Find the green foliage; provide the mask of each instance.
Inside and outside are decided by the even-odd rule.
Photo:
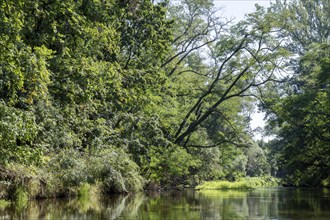
[[[81,197],[85,197],[85,198],[90,196],[91,187],[88,183],[84,183],[80,185],[78,189],[78,196]]]
[[[278,138],[269,143],[270,153],[277,161],[279,165],[279,175],[286,177],[287,181],[296,185],[313,186],[319,186],[329,178],[329,141],[330,133],[329,128],[330,124],[329,111],[330,102],[329,79],[329,35],[328,28],[330,24],[328,13],[329,5],[328,1],[318,1],[301,0],[283,4],[279,3],[273,6],[272,10],[277,11],[281,16],[285,15],[283,22],[287,24],[280,34],[290,39],[286,47],[294,55],[288,64],[293,69],[294,73],[289,81],[279,88],[277,96],[269,97],[265,102],[265,106],[272,115],[270,123],[270,128],[274,130]]]
[[[208,149],[196,150],[193,154],[199,155],[199,158],[201,158],[201,161],[208,161],[208,163],[203,163],[196,174],[201,180],[208,180],[227,179],[233,181],[238,179],[247,175],[256,176],[260,176],[263,172],[268,173],[262,165],[253,164],[253,160],[256,155],[252,155],[253,148],[242,149],[232,145],[228,144],[224,144],[222,148],[216,148]],[[243,152],[247,150],[247,153]]]
[[[197,190],[211,190],[232,189],[251,189],[264,186],[278,186],[279,184],[279,180],[274,178],[270,176],[263,176],[261,177],[250,177],[242,178],[234,182],[224,181],[210,181],[203,183],[203,184],[196,187]]]
[[[17,187],[14,193],[14,198],[15,204],[19,207],[23,207],[27,205],[28,199],[28,194],[25,189],[21,186]]]
[[[329,188],[330,186],[330,177],[327,178],[322,180],[321,185],[323,187]]]
[[[180,184],[184,182],[189,174],[191,170],[199,168],[201,164],[200,160],[195,158],[184,149],[180,147],[176,146],[172,146],[165,149],[158,147],[151,147],[148,152],[148,161],[144,163],[146,167],[144,168],[149,180],[159,183],[163,185],[174,184]]]
[[[1,199],[0,200],[0,208],[4,208],[10,205],[11,203],[8,201]]]
[[[231,25],[219,18],[211,1],[189,0],[175,4],[165,1],[159,4],[152,1],[77,1],[69,0],[44,2],[16,0],[0,2],[0,123],[0,164],[7,166],[15,162],[27,166],[36,166],[36,178],[30,184],[34,186],[39,182],[45,182],[44,191],[30,190],[32,195],[64,195],[84,191],[86,184],[99,185],[104,193],[140,191],[147,181],[162,185],[193,184],[202,180],[226,179],[236,180],[247,175],[252,176],[268,175],[271,171],[266,156],[272,156],[271,164],[279,158],[290,168],[287,173],[322,180],[329,178],[323,173],[329,168],[328,155],[329,124],[327,107],[329,103],[329,65],[327,36],[319,22],[327,27],[328,21],[325,14],[328,4],[321,0],[316,3],[306,0],[278,3],[268,10],[258,6],[244,21]],[[252,140],[248,124],[253,101],[255,97],[272,106],[271,112],[278,115],[273,124],[279,127],[281,140],[275,143],[282,153],[275,152],[269,148],[260,148]],[[292,79],[291,84],[280,88],[280,92],[287,92],[286,96],[277,103],[275,97],[282,97],[274,91],[274,83],[284,79],[275,72],[283,69],[288,63],[282,61],[290,55],[301,56],[294,63],[294,70],[299,76]],[[304,167],[305,172],[295,172],[297,167]],[[296,12],[299,18],[296,22],[293,16]],[[292,41],[300,48],[293,49]],[[301,162],[314,166],[301,166]],[[314,33],[314,25],[319,33]],[[295,30],[296,25],[302,29]],[[300,155],[293,158],[289,155]]]
[[[230,189],[250,189],[254,188],[254,187],[245,182],[238,181],[238,182],[220,181],[213,181],[209,182],[206,182],[201,185],[196,187],[197,190],[213,190]]]
[[[46,3],[30,1],[5,1],[0,3],[0,43],[1,47],[0,60],[0,122],[1,134],[0,139],[1,147],[0,165],[14,161],[26,164],[40,163],[43,169],[37,170],[45,177],[50,195],[65,194],[69,187],[76,187],[85,182],[92,183],[99,181],[104,182],[106,191],[134,191],[141,190],[143,186],[143,179],[136,164],[130,160],[128,153],[140,152],[132,147],[140,139],[147,139],[151,134],[143,138],[144,133],[134,132],[135,120],[129,119],[142,115],[143,106],[148,104],[153,93],[164,80],[163,72],[158,70],[171,38],[171,22],[166,20],[166,9],[163,4],[154,4],[150,1],[123,4],[115,1],[78,1],[67,0]],[[106,150],[115,145],[121,150]],[[137,162],[142,153],[137,153],[135,157]],[[150,121],[148,115],[145,121]],[[91,153],[99,155],[94,157]]]
[[[7,189],[9,195],[15,198],[38,198],[64,196],[71,196],[75,195],[85,197],[97,193],[113,193],[136,192],[142,190],[144,186],[145,180],[140,174],[139,168],[122,149],[112,148],[97,150],[90,152],[81,152],[70,149],[62,150],[51,157],[42,157],[43,166],[23,166],[19,164],[10,164],[5,168],[7,175],[1,172],[1,184],[5,184],[5,179],[9,181]]]
[[[127,192],[138,191],[142,189],[144,184],[143,179],[139,173],[138,167],[134,162],[130,160],[128,155],[124,152],[122,150],[113,148],[114,149],[107,149],[100,151],[92,151],[92,153],[88,153],[76,152],[72,150],[65,150],[60,153],[51,160],[49,162],[48,168],[53,171],[56,172],[53,178],[54,184],[58,184],[62,185],[62,188],[71,187],[81,187],[81,184],[87,183],[91,184],[102,183],[102,190],[106,193],[117,192]]]
[[[248,162],[247,160],[246,173],[249,176],[259,176],[270,175],[271,165],[267,160],[267,155],[264,150],[257,145],[255,145],[248,149],[247,154]]]
[[[22,110],[7,106],[3,101],[0,101],[0,128],[1,132],[0,137],[0,164],[8,163],[14,161],[22,163],[28,163],[39,162],[41,154],[41,149],[36,149],[33,147],[33,143],[38,133],[39,128],[35,121],[34,115],[30,112]]]
[[[281,103],[283,105],[277,107],[278,116],[281,121],[279,134],[284,140],[279,140],[278,144],[281,148],[281,152],[283,164],[286,169],[288,177],[294,182],[300,184],[319,185],[322,180],[328,178],[329,160],[328,156],[329,148],[329,121],[329,113],[327,106],[329,106],[329,90],[327,84],[328,79],[319,80],[320,76],[329,71],[326,63],[328,58],[319,60],[319,64],[316,63],[317,58],[313,56],[313,66],[310,70],[310,52],[300,61],[309,68],[308,73],[303,71],[301,77],[298,81],[299,87],[299,92],[287,98],[284,98]],[[330,56],[325,54],[326,57]]]

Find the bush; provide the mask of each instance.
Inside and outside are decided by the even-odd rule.
[[[116,148],[107,148],[109,149],[98,150],[87,152],[81,152],[70,149],[68,150],[64,150],[59,154],[55,155],[53,159],[49,163],[48,168],[55,173],[54,174],[61,183],[58,183],[68,191],[68,188],[77,188],[84,183],[92,184],[101,183],[101,188],[104,193],[116,193],[138,191],[142,189],[144,184],[144,179],[140,176],[138,167],[129,157],[124,151]]]
[[[22,187],[24,186],[21,186],[17,187],[14,194],[14,198],[16,203],[25,204],[28,200],[28,192]]]
[[[35,121],[34,115],[30,112],[22,110],[7,106],[3,101],[0,101],[0,147],[0,164],[6,164],[13,161],[22,163],[23,164],[29,164],[37,162],[40,160],[41,150],[32,146],[32,141],[36,138],[39,128]]]
[[[25,198],[71,196],[83,196],[88,194],[91,189],[106,193],[123,193],[139,191],[143,189],[145,181],[139,173],[139,168],[122,149],[108,147],[107,149],[84,152],[71,149],[64,149],[57,153],[54,153],[42,158],[43,164],[38,167],[32,165],[28,166],[13,163],[9,164],[4,169],[9,176],[0,173],[1,193],[2,197],[6,197],[10,196],[14,199],[19,198]]]
[[[0,199],[0,208],[4,208],[10,205],[10,202],[5,200]]]
[[[88,197],[90,195],[91,187],[88,183],[84,183],[80,185],[78,189],[78,196],[81,197]]]

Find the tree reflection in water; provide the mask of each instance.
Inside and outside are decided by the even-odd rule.
[[[275,219],[299,219],[303,218],[314,219],[330,219],[330,191],[326,189],[300,189],[278,188],[261,188],[256,190],[240,191],[229,190],[223,191],[196,191],[190,190],[184,191],[162,192],[151,192],[123,195],[112,195],[99,197],[95,196],[72,199],[58,199],[30,201],[25,204],[13,205],[0,208],[0,219],[20,219],[24,220],[35,219],[80,219],[84,220],[91,219]]]

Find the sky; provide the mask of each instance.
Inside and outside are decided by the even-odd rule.
[[[258,4],[265,7],[270,6],[270,2],[274,2],[274,0],[214,0],[214,4],[218,9],[219,7],[223,8],[222,12],[225,17],[230,18],[235,18],[237,21],[243,19],[245,14],[252,12],[255,10],[255,4]]]

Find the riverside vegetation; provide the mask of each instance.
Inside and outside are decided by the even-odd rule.
[[[142,0],[65,0],[61,1],[1,0],[0,8],[0,198],[22,200],[33,198],[84,195],[88,192],[117,193],[127,193],[144,189],[161,190],[174,188],[193,187],[205,181],[222,180],[234,181],[246,177],[275,176],[294,185],[317,186],[330,186],[330,152],[330,113],[329,0],[295,0],[287,2],[276,1],[268,10],[259,6],[243,20],[236,23],[219,16],[211,1],[185,0],[179,2]],[[266,113],[267,124],[266,133],[276,137],[269,142],[255,141],[249,123],[255,104]],[[226,182],[212,182],[216,188],[230,184]]]
[[[212,190],[233,189],[253,189],[258,187],[271,186],[279,186],[281,181],[272,177],[268,176],[269,177],[249,177],[241,178],[239,179],[234,182],[226,181],[218,181],[220,180],[214,181],[209,181],[197,186],[196,189],[199,190]]]

